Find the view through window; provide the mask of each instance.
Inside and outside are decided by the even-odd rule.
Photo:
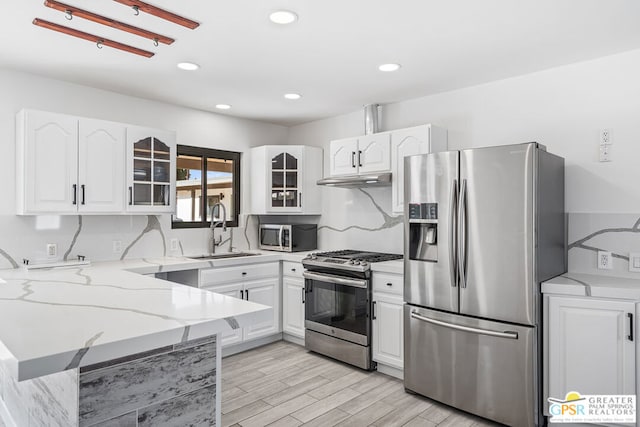
[[[240,153],[227,151],[179,145],[177,151],[177,169],[176,178],[177,204],[176,213],[173,218],[173,228],[194,228],[210,226],[212,207],[218,203],[222,204],[226,210],[226,216],[227,226],[234,227],[238,225],[237,220],[240,207]],[[216,209],[214,220],[220,220],[224,209]]]

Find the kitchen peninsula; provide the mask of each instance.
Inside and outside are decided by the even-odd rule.
[[[98,263],[92,266],[37,270],[16,269],[0,271],[0,310],[3,320],[0,327],[0,426],[3,414],[7,424],[77,426],[108,425],[220,425],[220,344],[216,334],[261,322],[270,317],[272,309],[266,306],[142,275],[166,271],[213,267],[213,261],[197,261],[179,258]]]

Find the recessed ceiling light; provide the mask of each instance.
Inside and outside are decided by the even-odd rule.
[[[286,93],[288,94],[284,94],[284,98],[288,99],[289,100],[297,100],[301,98],[301,95],[297,93]]]
[[[217,104],[216,107],[217,109],[226,110],[230,109],[231,107],[231,105],[227,104]]]
[[[177,67],[183,70],[190,71],[198,70],[200,67],[199,65],[194,63],[188,62],[182,62],[177,64]]]
[[[281,10],[273,12],[269,15],[269,19],[274,23],[283,25],[290,24],[296,21],[298,17],[295,13],[287,10]]]
[[[378,67],[379,70],[385,72],[391,72],[399,70],[401,67],[401,65],[400,64],[392,63],[386,63],[388,64],[383,64]]]

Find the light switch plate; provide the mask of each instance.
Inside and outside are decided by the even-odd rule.
[[[630,253],[629,256],[629,271],[632,272],[640,272],[640,253]]]
[[[597,255],[598,257],[597,264],[597,268],[600,269],[605,269],[609,270],[613,268],[612,263],[613,260],[611,252],[605,251],[598,251]]]

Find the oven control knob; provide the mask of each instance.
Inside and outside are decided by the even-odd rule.
[[[348,264],[353,265],[355,264],[355,261],[352,259],[351,258],[348,262]]]
[[[315,254],[310,254],[310,258],[313,260],[317,259],[317,255]]]
[[[360,264],[361,266],[366,267],[368,263],[366,261],[362,261]]]
[[[358,265],[362,262],[359,260],[355,260],[354,263],[354,265]]]

